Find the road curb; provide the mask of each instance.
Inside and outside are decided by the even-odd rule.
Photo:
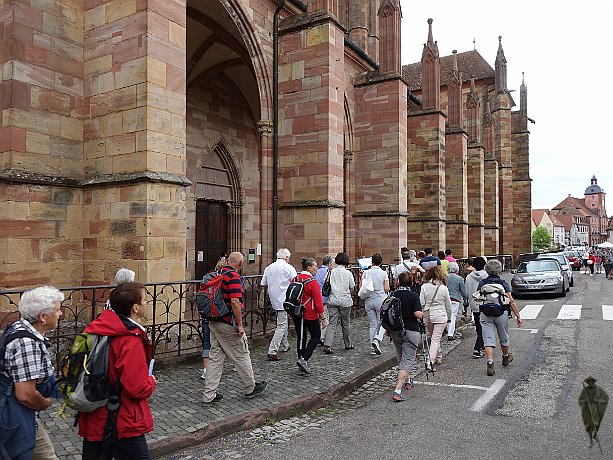
[[[218,437],[252,429],[264,425],[271,419],[278,420],[294,416],[324,407],[343,398],[375,376],[393,367],[397,363],[396,353],[388,353],[381,360],[377,360],[371,364],[348,376],[325,392],[301,397],[282,403],[274,405],[266,409],[241,414],[211,423],[205,427],[194,432],[166,438],[149,443],[149,450],[152,458],[159,458],[177,451],[198,445]]]

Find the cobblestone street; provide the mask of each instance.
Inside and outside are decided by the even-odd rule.
[[[204,381],[200,379],[201,361],[197,358],[192,362],[162,369],[156,373],[158,385],[150,401],[155,423],[154,430],[147,438],[155,454],[155,446],[167,443],[174,438],[198,432],[214,420],[223,420],[241,414],[252,414],[267,410],[276,405],[293,402],[312,395],[324,395],[341,382],[350,382],[353,375],[361,373],[391,359],[388,369],[394,365],[394,355],[391,344],[385,343],[382,356],[371,356],[368,340],[368,321],[365,317],[352,320],[352,340],[356,349],[347,351],[342,349],[340,329],[335,338],[335,354],[325,356],[319,347],[311,361],[312,374],[306,376],[298,374],[295,360],[295,344],[291,341],[292,349],[283,355],[280,362],[269,362],[266,357],[267,348],[262,347],[252,350],[252,358],[256,379],[268,380],[268,387],[261,397],[249,400],[244,398],[236,381],[237,375],[230,364],[226,364],[220,387],[225,399],[218,404],[206,408],[201,401]],[[389,388],[390,372],[384,372],[333,406],[308,415],[301,415],[275,423],[271,419],[267,425],[251,430],[246,439],[252,442],[281,442],[287,437],[311,424],[320,422],[336,411],[347,410],[369,399],[369,395],[378,396],[384,388]],[[73,425],[74,417],[63,420],[55,416],[55,409],[41,414],[53,440],[59,459],[80,459],[81,441]],[[456,341],[443,344],[447,347],[455,345]],[[225,452],[227,448],[220,444],[220,449]],[[297,405],[295,411],[299,412],[301,407]]]

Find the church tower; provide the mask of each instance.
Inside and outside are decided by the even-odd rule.
[[[593,175],[590,186],[586,188],[584,193],[585,199],[585,205],[590,209],[595,209],[599,210],[599,215],[606,214],[605,199],[605,192],[597,183],[597,178]]]

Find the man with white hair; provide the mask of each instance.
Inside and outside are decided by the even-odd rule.
[[[5,339],[6,346],[4,356],[0,357],[0,402],[4,409],[0,414],[0,423],[3,427],[0,433],[0,443],[8,458],[57,459],[53,445],[46,431],[43,423],[37,416],[38,412],[48,409],[52,404],[52,398],[57,396],[57,389],[51,357],[48,351],[48,341],[43,335],[55,329],[62,314],[61,306],[64,296],[58,289],[50,286],[43,286],[24,292],[19,303],[20,319],[7,328]],[[13,426],[14,430],[5,430],[4,426]]]
[[[289,350],[290,346],[288,340],[288,318],[287,313],[284,309],[283,304],[289,284],[297,275],[295,268],[288,263],[292,253],[286,248],[282,248],[277,251],[277,260],[265,268],[262,280],[261,285],[267,287],[272,307],[275,311],[277,316],[276,323],[276,329],[270,344],[267,356],[270,361],[278,361],[282,359],[278,354],[279,349],[284,352]]]
[[[118,286],[124,283],[129,282],[134,282],[135,280],[135,272],[127,268],[123,267],[116,272],[115,279],[115,281]]]

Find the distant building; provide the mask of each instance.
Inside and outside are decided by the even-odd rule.
[[[597,179],[594,175],[591,180],[591,184],[585,189],[584,198],[575,198],[570,195],[562,201],[552,208],[551,212],[565,227],[568,232],[567,238],[567,244],[583,244],[596,245],[602,243],[608,239],[609,220],[606,213],[605,192],[597,183]]]

